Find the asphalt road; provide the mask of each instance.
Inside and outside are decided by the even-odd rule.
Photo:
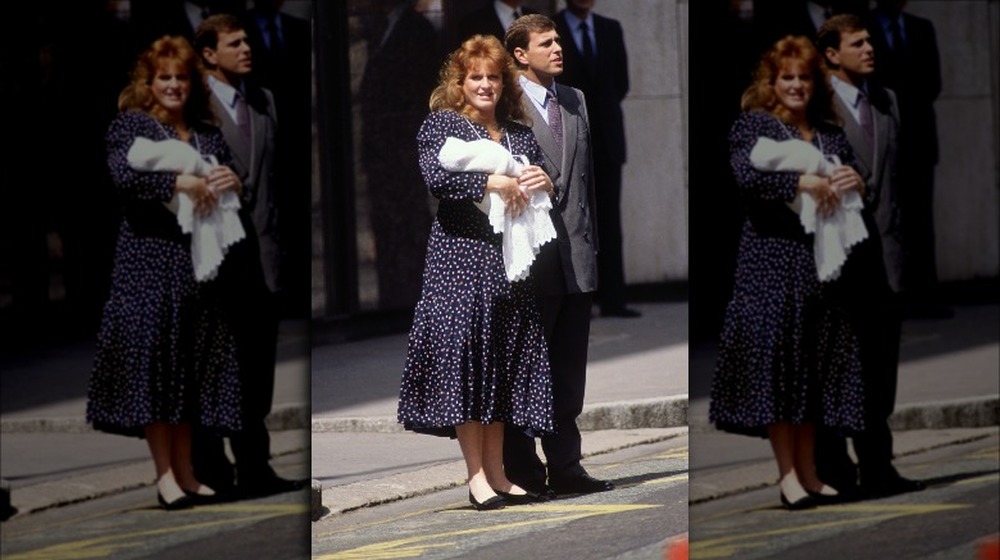
[[[1000,526],[1000,442],[996,432],[988,437],[967,443],[944,447],[898,459],[897,468],[907,476],[928,482],[927,490],[881,499],[826,506],[798,512],[785,511],[779,504],[779,493],[775,486],[723,499],[696,504],[690,508],[690,558],[737,558],[744,560],[763,558],[787,558],[877,560],[902,558],[920,560],[977,559],[979,547],[985,538],[996,535]]]
[[[518,559],[537,558],[574,560],[591,559],[663,559],[665,543],[687,532],[687,506],[688,444],[686,436],[587,458],[584,463],[591,475],[616,481],[617,489],[611,492],[563,498],[543,504],[511,506],[499,511],[477,512],[469,504],[465,486],[406,500],[327,517],[313,524],[313,559],[465,558]]]
[[[155,488],[151,486],[11,519],[2,524],[2,557],[6,560],[144,559],[185,560],[208,558],[216,560],[262,558],[305,559],[310,557],[309,489],[264,498],[201,506],[186,510],[165,511],[156,504]],[[279,475],[306,479],[309,470],[308,453],[300,452],[275,459],[272,463]]]

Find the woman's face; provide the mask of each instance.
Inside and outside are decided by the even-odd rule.
[[[467,103],[481,115],[491,117],[495,115],[496,107],[502,93],[503,86],[501,73],[492,62],[484,60],[472,61],[463,81],[462,89]]]
[[[773,87],[780,103],[794,114],[804,115],[814,90],[813,76],[805,62],[798,59],[786,59],[782,63]]]
[[[176,59],[164,59],[159,62],[151,84],[151,90],[157,104],[171,114],[182,115],[184,106],[190,96],[191,88],[191,78],[182,62]]]

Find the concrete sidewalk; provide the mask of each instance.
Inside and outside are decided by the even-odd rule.
[[[2,411],[0,415],[0,472],[13,507],[23,514],[108,495],[153,483],[154,470],[145,440],[93,431],[85,420],[87,387],[93,362],[94,341],[77,339],[71,342],[46,347],[43,343],[23,352],[8,348],[0,358]],[[310,443],[308,433],[309,345],[306,321],[284,321],[280,327],[273,407],[267,423],[272,435],[272,456],[308,453]]]
[[[586,405],[581,420],[586,454],[596,454],[682,434],[690,420],[692,469],[715,469],[722,478],[700,492],[692,482],[692,499],[705,499],[751,489],[771,482],[770,451],[765,442],[715,432],[707,423],[707,400],[715,352],[713,346],[702,344],[690,350],[690,400],[688,384],[687,304],[644,304],[642,319],[593,319]],[[461,485],[464,472],[457,442],[402,432],[395,420],[396,395],[406,347],[406,335],[392,335],[356,342],[320,346],[313,351],[313,518]],[[905,324],[897,410],[892,426],[901,432],[897,440],[897,453],[906,453],[976,437],[967,430],[998,425],[998,305],[959,306],[953,319],[934,321],[909,321]]]
[[[464,483],[465,471],[457,441],[403,432],[395,419],[400,378],[406,353],[406,334],[398,334],[355,342],[325,345],[313,349],[313,447],[313,518],[432,492]],[[635,304],[643,317],[633,319],[597,318],[592,320],[585,409],[579,421],[584,433],[584,452],[587,456],[686,434],[688,373],[687,303]]]
[[[277,454],[294,453],[307,445],[305,427],[311,430],[314,518],[461,484],[461,458],[456,441],[401,432],[395,421],[396,396],[406,349],[405,334],[314,346],[309,357],[307,324],[301,323],[282,324],[276,392],[271,420]],[[688,307],[686,303],[655,303],[635,306],[644,313],[639,319],[593,319],[585,412],[581,419],[586,454],[591,455],[677,436],[691,428],[692,501],[738,492],[772,482],[769,451],[765,442],[717,433],[707,423],[707,400],[714,358],[712,345],[687,346]],[[94,345],[79,341],[0,358],[2,455],[0,474],[12,487],[13,504],[23,513],[116,492],[152,481],[144,441],[92,432],[82,420]],[[954,319],[905,322],[897,412],[893,419],[897,435],[897,454],[978,436],[966,430],[997,426],[1000,305],[956,305]],[[725,478],[711,489],[696,486],[703,472]],[[306,400],[311,382],[311,406]]]
[[[1000,306],[994,304],[954,305],[955,317],[948,319],[906,320],[903,326],[896,410],[890,420],[894,435],[894,452],[897,457],[919,453],[936,448],[988,437],[1000,428]],[[766,440],[719,432],[708,423],[709,394],[716,349],[709,343],[691,348],[691,399],[689,413],[691,452],[689,501],[695,503],[722,498],[776,483],[776,469],[770,446]]]

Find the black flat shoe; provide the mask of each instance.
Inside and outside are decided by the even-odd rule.
[[[808,492],[807,495],[794,502],[790,502],[785,496],[783,492],[780,492],[781,502],[786,509],[794,511],[813,508],[817,505],[815,499]]]
[[[506,503],[513,505],[520,505],[550,501],[552,497],[525,490],[526,494],[513,494],[493,489]]]
[[[505,499],[498,494],[490,498],[483,502],[477,502],[470,489],[469,496],[469,501],[477,511],[494,510],[505,508],[506,503]]]
[[[195,505],[191,498],[186,494],[168,503],[158,491],[157,494],[158,502],[163,509],[170,511],[190,508]]]
[[[550,481],[550,487],[557,495],[572,494],[584,494],[608,491],[613,490],[615,487],[612,482],[594,478],[587,474]]]

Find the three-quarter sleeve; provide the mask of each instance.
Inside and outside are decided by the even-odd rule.
[[[482,172],[453,172],[445,170],[438,159],[438,155],[448,136],[463,138],[469,134],[461,128],[469,126],[463,117],[451,111],[437,111],[427,117],[421,127],[417,137],[420,167],[424,181],[433,196],[440,200],[473,200],[477,202],[482,200],[486,190],[488,175]],[[386,162],[388,166],[393,162]]]
[[[742,194],[750,199],[791,202],[797,196],[799,173],[794,171],[762,171],[755,168],[750,161],[750,154],[758,139],[762,137],[783,140],[777,127],[781,126],[773,117],[763,111],[750,111],[741,113],[732,127],[729,138],[730,146],[730,162],[736,182]]]
[[[106,135],[107,162],[111,178],[120,196],[127,200],[158,201],[168,202],[174,194],[176,179],[176,173],[164,171],[160,172],[138,171],[129,166],[127,155],[137,137],[144,137],[152,139],[160,137],[163,133],[156,130],[156,124],[152,117],[138,111],[126,111],[118,114],[113,120]]]

